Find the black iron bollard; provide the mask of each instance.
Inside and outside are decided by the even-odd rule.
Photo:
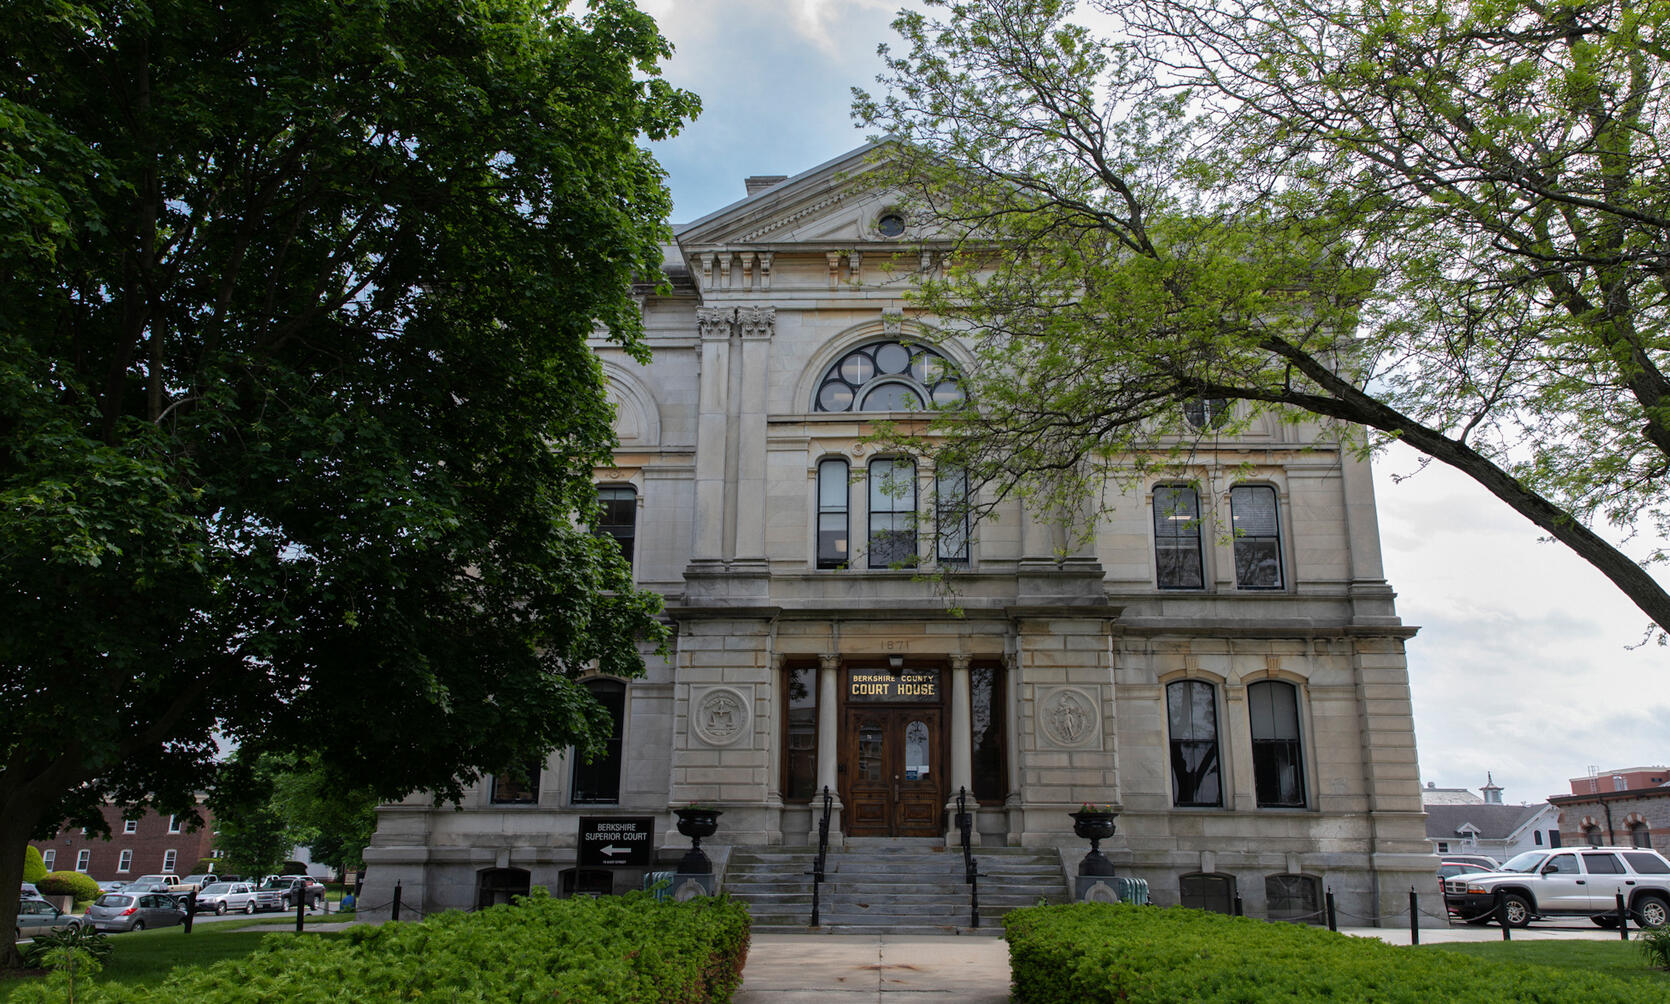
[[[1330,887],[1326,892],[1325,896],[1327,920],[1329,930],[1334,932],[1338,931],[1335,897]]]
[[[302,933],[304,929],[304,919],[307,905],[305,889],[298,895],[297,904],[296,925],[295,929],[297,933]]]
[[[391,921],[397,921],[400,919],[402,891],[401,883],[397,880],[393,895]]]
[[[1237,892],[1234,899],[1234,916],[1239,917],[1244,916],[1244,906],[1242,896]]]
[[[197,894],[195,889],[188,893],[185,903],[186,914],[182,924],[185,934],[190,934],[191,932],[197,907]]]
[[[1621,891],[1615,893],[1620,939],[1627,941],[1629,917]]]
[[[1502,930],[1502,940],[1511,942],[1511,927],[1507,919],[1504,892],[1499,888],[1495,892],[1495,902],[1494,909],[1495,917]]]
[[[1419,945],[1418,904],[1418,899],[1415,887],[1411,886],[1409,893],[1409,916],[1411,940],[1411,945]]]

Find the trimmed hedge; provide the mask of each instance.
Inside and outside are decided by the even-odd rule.
[[[1004,916],[1005,936],[1009,944],[1014,1001],[1018,1004],[1080,1004],[1086,1002],[1263,1004],[1267,1002],[1361,1001],[1379,1004],[1427,1004],[1434,1001],[1464,1001],[1474,1004],[1604,1004],[1639,999],[1639,987],[1610,977],[1482,961],[1454,953],[1422,951],[1309,927],[1174,908],[1089,903],[1019,909]]]
[[[100,896],[100,889],[96,880],[81,872],[60,870],[51,872],[35,883],[39,892],[44,895],[73,895],[77,901],[92,900]]]
[[[41,852],[32,845],[26,846],[24,868],[22,882],[37,883],[48,874]]]
[[[127,987],[111,984],[77,988],[77,1004],[232,1004],[308,1004],[345,1001],[548,1002],[684,1002],[688,1004],[727,1001],[739,983],[749,941],[747,908],[724,897],[663,904],[642,892],[620,897],[553,899],[537,888],[532,896],[474,913],[444,912],[417,923],[395,923],[351,929],[346,937],[330,940],[290,934],[268,936],[255,954],[198,969],[180,970],[156,987]],[[12,1003],[56,1001],[46,986],[19,987]]]

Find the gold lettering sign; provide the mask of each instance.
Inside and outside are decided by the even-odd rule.
[[[855,670],[849,672],[849,698],[862,701],[930,701],[938,699],[938,670],[909,670],[896,675],[885,670]]]

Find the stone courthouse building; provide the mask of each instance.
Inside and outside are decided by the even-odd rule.
[[[642,293],[653,361],[641,366],[607,343],[597,345],[618,413],[614,467],[596,472],[611,531],[631,558],[638,584],[663,594],[675,633],[669,658],[652,657],[644,679],[589,681],[618,724],[608,756],[588,765],[555,753],[532,778],[494,778],[454,807],[433,808],[424,794],[380,810],[363,902],[383,911],[398,880],[408,909],[466,908],[536,884],[557,894],[635,888],[644,870],[585,868],[578,855],[581,818],[648,817],[664,863],[689,845],[673,828],[673,809],[694,802],[723,809],[719,832],[705,843],[722,870],[735,851],[815,844],[824,787],[832,793],[832,842],[849,848],[950,844],[959,791],[975,802],[976,845],[1059,853],[1064,889],[1086,848],[1067,815],[1088,801],[1118,810],[1118,834],[1102,846],[1122,874],[1148,880],[1153,901],[1225,907],[1238,896],[1250,916],[1308,917],[1332,888],[1344,923],[1406,924],[1409,888],[1431,889],[1435,864],[1425,838],[1404,643],[1415,631],[1399,621],[1383,572],[1370,467],[1311,426],[1265,421],[1227,439],[1207,434],[1186,475],[1115,489],[1087,544],[1012,502],[970,527],[951,503],[971,490],[961,472],[865,442],[873,422],[959,398],[970,347],[906,303],[912,272],[942,268],[941,254],[909,232],[887,195],[858,186],[868,147],[792,177],[748,178],[746,198],[677,229],[664,263],[671,293]],[[950,566],[954,593],[922,574]],[[1197,427],[1213,422],[1212,401],[1189,412]]]

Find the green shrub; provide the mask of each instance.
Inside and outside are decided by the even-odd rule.
[[[1323,929],[1186,910],[1112,904],[1076,904],[1019,909],[1004,917],[1015,999],[1020,1004],[1075,1004],[1086,1001],[1119,1001],[1131,1004],[1300,1002],[1307,1001],[1372,1001],[1378,1004],[1424,1004],[1431,1001],[1466,1001],[1470,1004],[1513,1004],[1517,1002],[1607,1004],[1639,998],[1630,985],[1610,977],[1559,971],[1545,967],[1484,962],[1454,953],[1429,952],[1331,933]]]
[[[22,882],[37,883],[49,873],[39,850],[32,845],[26,847],[24,867]]]
[[[73,871],[53,871],[36,882],[38,890],[44,895],[73,895],[77,901],[96,899],[100,894],[98,883],[88,875]]]
[[[33,967],[47,967],[50,954],[62,949],[73,949],[80,950],[101,964],[109,959],[112,947],[107,936],[89,926],[80,926],[56,931],[46,931],[34,936],[30,945],[23,948],[22,953],[26,964]]]
[[[1641,931],[1637,936],[1637,945],[1651,966],[1670,971],[1670,925],[1658,928]]]
[[[290,935],[270,935],[255,954],[198,969],[180,970],[155,987],[105,985],[77,990],[77,1004],[145,1004],[275,1002],[432,1000],[454,1002],[536,1001],[665,1004],[727,1001],[740,982],[749,940],[747,908],[726,898],[660,903],[642,892],[620,897],[553,899],[536,889],[533,896],[475,913],[445,912],[418,923],[395,923],[351,929],[346,937],[328,940]],[[12,1004],[57,1002],[44,987],[27,986],[14,993]]]

